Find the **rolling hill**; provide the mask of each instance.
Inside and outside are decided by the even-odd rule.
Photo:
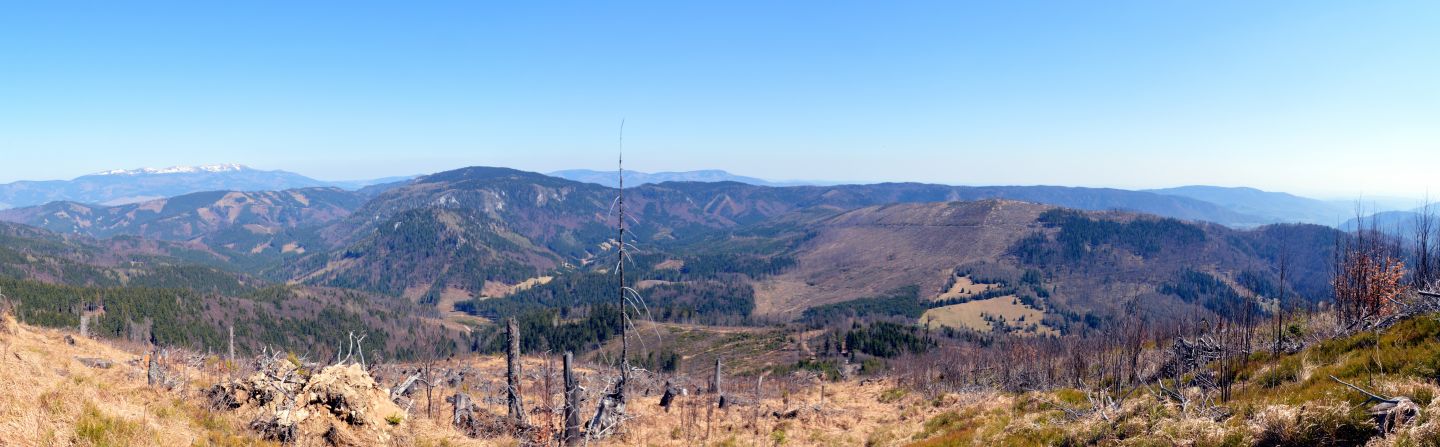
[[[1248,296],[1258,295],[1273,298],[1279,295],[1276,261],[1282,248],[1293,251],[1287,288],[1318,300],[1328,295],[1328,251],[1338,231],[1317,225],[1275,225],[1246,231],[1124,212],[1084,212],[1025,202],[991,201],[883,205],[845,211],[797,222],[787,230],[795,242],[774,254],[793,259],[793,267],[753,281],[756,314],[795,318],[816,307],[838,307],[839,315],[853,315],[878,296],[913,287],[914,298],[930,308],[1001,296],[1045,312],[1045,324],[1056,329],[1099,324],[1086,317],[1112,318],[1134,310],[1150,313],[1160,320],[1199,313],[1236,315]],[[947,295],[958,281],[989,285],[983,294]]]
[[[1354,214],[1353,205],[1330,201],[1325,201],[1302,197],[1286,193],[1262,191],[1254,188],[1205,186],[1198,185],[1161,189],[1147,190],[1154,193],[1192,198],[1220,205],[1240,213],[1260,218],[1254,225],[1276,223],[1305,223],[1334,226]]]
[[[1187,222],[1201,216],[1228,216],[1231,220],[1249,219],[1204,201],[1151,193],[1105,189],[1049,187],[961,187],[906,183],[867,185],[768,187],[731,182],[673,182],[638,186],[625,191],[630,230],[636,244],[659,263],[665,258],[697,265],[738,254],[755,259],[782,258],[798,266],[754,283],[755,314],[794,319],[807,308],[877,294],[908,285],[937,290],[947,279],[943,273],[965,265],[988,262],[1016,277],[1030,266],[1011,260],[1013,246],[1028,236],[1057,232],[1037,217],[1056,206],[1086,210],[1136,209],[1181,220],[1161,220],[1208,236],[1193,269],[1209,271],[1232,283],[1248,263],[1268,265],[1233,242],[1264,231],[1237,231],[1217,225]],[[510,169],[476,167],[425,176],[382,193],[348,216],[316,231],[331,251],[309,253],[271,274],[311,284],[360,288],[434,303],[506,294],[517,284],[535,277],[600,269],[613,247],[614,189]],[[1147,273],[1132,279],[1140,286],[1109,286],[1151,294],[1183,272],[1178,253],[1161,261],[1140,263],[1129,268]],[[1098,308],[1113,313],[1115,299],[1075,294],[1078,312]],[[1057,271],[1056,286],[1073,283],[1076,290],[1096,285]],[[1113,211],[1116,220],[1153,220],[1128,211]],[[1122,262],[1136,255],[1114,254],[1105,262]]]
[[[794,186],[801,183],[785,182],[774,182],[757,178],[737,175],[721,170],[697,170],[693,171],[648,173],[636,171],[626,171],[624,175],[625,185],[630,186],[639,186],[645,184],[672,182],[735,182],[763,186]],[[619,187],[618,174],[614,171],[605,171],[582,169],[552,171],[548,175],[574,181],[596,184],[609,187]]]

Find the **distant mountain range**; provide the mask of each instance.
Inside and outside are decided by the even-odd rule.
[[[305,234],[295,230],[324,224],[346,217],[370,197],[362,193],[325,187],[256,192],[208,191],[130,204],[109,206],[91,205],[75,202],[53,202],[44,205],[0,211],[0,221],[17,222],[63,234],[77,234],[100,239],[118,236],[137,236],[153,240],[202,243],[217,252],[248,257],[289,253],[304,253],[308,245]]]
[[[697,170],[693,171],[645,173],[636,171],[625,171],[624,178],[626,186],[639,186],[645,184],[672,182],[735,182],[761,186],[791,186],[831,184],[827,182],[806,182],[798,181],[778,182],[752,177],[736,175],[723,170]],[[603,171],[583,169],[554,171],[547,175],[565,179],[611,187],[619,187],[618,176],[615,171]]]
[[[404,177],[363,181],[326,182],[290,172],[277,170],[271,171],[260,170],[237,164],[217,164],[213,165],[109,170],[79,177],[72,180],[32,181],[20,181],[0,185],[0,209],[25,207],[61,201],[100,205],[121,205],[208,191],[271,191],[315,187],[336,187],[356,189],[376,184],[404,180]]]
[[[1252,227],[1274,223],[1308,223],[1340,227],[1355,215],[1353,202],[1321,200],[1243,187],[1191,186],[1135,191],[1117,189],[1050,186],[957,186],[911,183],[889,183],[883,190],[896,191],[896,200],[908,202],[995,199],[1020,200],[1088,210],[1125,210],[1190,220],[1208,221],[1234,227]],[[305,188],[332,187],[361,192],[364,197],[372,197],[411,180],[414,176],[348,181],[323,181],[292,172],[259,170],[235,163],[210,165],[108,170],[66,181],[22,181],[0,185],[0,209],[21,208],[57,202],[110,206],[133,204],[201,192],[222,191],[243,192],[287,190]],[[733,174],[722,170],[700,170],[650,173],[625,171],[625,187],[671,183],[721,184],[726,182],[765,187],[831,187],[824,182],[780,182]],[[616,171],[574,169],[548,173],[550,177],[613,188],[619,185]],[[1376,212],[1407,210],[1410,205],[1399,199],[1366,202]],[[835,190],[849,192],[876,185],[847,185]]]
[[[1335,226],[1349,217],[1353,217],[1353,205],[1349,206],[1340,203],[1307,198],[1280,192],[1269,192],[1247,187],[1224,187],[1196,185],[1162,189],[1152,189],[1145,192],[1192,198],[1216,204],[1238,213],[1255,217],[1259,220],[1250,224],[1290,222],[1308,223]]]
[[[1336,226],[1353,217],[1355,204],[1349,201],[1312,199],[1281,192],[1272,192],[1246,187],[1228,187],[1194,185],[1169,188],[1134,191],[1125,191],[1187,198],[1218,205],[1223,210],[1205,210],[1191,203],[1192,212],[1168,212],[1155,210],[1152,205],[1163,200],[1132,193],[1125,198],[1115,197],[1116,189],[1094,188],[1070,188],[1050,186],[992,186],[966,187],[972,194],[961,194],[969,198],[1007,198],[1071,206],[1084,195],[1109,195],[1105,205],[1116,209],[1149,212],[1165,216],[1210,221],[1238,227],[1250,227],[1274,223],[1305,223]],[[760,186],[816,186],[837,184],[832,182],[778,182],[734,174],[721,170],[699,170],[693,171],[648,173],[632,171],[625,171],[626,187],[668,182],[735,182]],[[550,172],[550,176],[611,187],[618,187],[617,172],[581,169]],[[1382,200],[1367,200],[1367,205],[1381,212],[1405,209],[1412,204],[1402,199],[1387,198]],[[1102,205],[1092,201],[1082,209],[1098,209]],[[1065,203],[1056,203],[1060,195],[1070,196]]]

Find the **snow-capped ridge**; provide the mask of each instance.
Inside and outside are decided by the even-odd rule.
[[[232,164],[214,164],[194,166],[174,166],[163,168],[153,168],[121,169],[98,172],[91,175],[137,175],[160,174],[175,174],[198,173],[206,172],[210,173],[233,172],[247,170],[251,169],[244,165],[231,163]]]

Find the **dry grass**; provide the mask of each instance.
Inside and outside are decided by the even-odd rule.
[[[1399,325],[1379,338],[1380,352],[1363,344],[1364,336],[1324,343],[1299,354],[1301,367],[1315,372],[1262,385],[1262,372],[1286,367],[1286,358],[1253,360],[1237,389],[1227,417],[1212,419],[1141,391],[1105,418],[1084,412],[1084,394],[1072,390],[1020,393],[980,391],[934,395],[905,390],[889,379],[820,382],[801,372],[791,376],[767,377],[756,400],[755,377],[728,376],[726,390],[734,404],[722,410],[714,407],[714,395],[695,393],[705,380],[694,377],[673,378],[691,390],[667,411],[659,406],[659,378],[638,373],[627,411],[632,418],[621,435],[590,445],[690,446],[694,445],[895,446],[1185,445],[1189,446],[1314,445],[1440,446],[1440,389],[1427,377],[1430,354],[1440,323],[1416,320]],[[245,428],[252,415],[241,412],[213,412],[201,407],[196,393],[221,377],[215,371],[181,368],[187,382],[174,392],[147,387],[135,353],[106,343],[81,339],[69,346],[62,332],[0,322],[0,446],[61,445],[97,446],[274,445],[257,439]],[[413,394],[416,403],[407,414],[375,414],[390,440],[382,445],[431,446],[517,445],[515,438],[468,439],[449,426],[445,396],[458,391],[469,393],[483,410],[503,415],[501,395],[504,360],[498,357],[470,357],[435,363],[435,368],[465,368],[472,372],[454,388],[443,386]],[[1366,384],[1381,393],[1412,397],[1425,408],[1420,416],[1387,438],[1375,437],[1357,395],[1321,377],[1374,357],[1396,372],[1369,375]],[[544,371],[553,359],[525,358],[522,390],[532,423],[557,429],[560,416],[543,402],[560,403],[558,381],[546,392]],[[592,404],[609,379],[609,368],[591,366],[577,370]],[[80,364],[75,357],[101,358],[115,363],[111,369],[94,369]],[[392,385],[400,371],[379,374],[381,386]],[[1387,357],[1392,350],[1410,363]]]
[[[156,446],[223,445],[268,445],[253,439],[231,443],[244,431],[242,422],[226,415],[212,414],[182,396],[148,387],[137,355],[102,342],[75,337],[76,345],[66,343],[65,333],[20,325],[8,334],[0,334],[0,403],[0,445]],[[92,368],[75,360],[80,357],[101,359],[112,363],[109,369]]]

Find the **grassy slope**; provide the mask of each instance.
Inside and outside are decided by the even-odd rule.
[[[7,315],[0,315],[0,445],[149,446],[274,446],[281,445],[260,439],[247,427],[253,415],[208,409],[202,391],[225,378],[224,366],[212,356],[195,356],[199,363],[184,361],[192,356],[176,349],[166,364],[181,383],[172,390],[147,386],[144,348],[82,338],[74,333],[19,324]],[[463,445],[494,445],[488,442],[469,440],[447,426],[430,420],[414,420],[394,428],[395,445],[416,446]],[[110,368],[93,368],[80,362],[80,358],[110,361]],[[76,343],[67,342],[67,335]]]
[[[1381,333],[1367,333],[1315,343],[1301,352],[1272,357],[1267,353],[1256,354],[1243,366],[1233,399],[1223,404],[1225,417],[1205,417],[1141,391],[1105,419],[1096,415],[1075,416],[1064,410],[1088,406],[1083,392],[1071,389],[1016,394],[980,391],[928,395],[899,388],[889,379],[818,382],[801,373],[764,378],[757,408],[754,377],[732,377],[725,388],[736,404],[721,411],[711,408],[712,395],[691,393],[668,412],[658,406],[659,378],[637,375],[628,433],[599,445],[827,445],[916,446],[1019,445],[1360,445],[1434,445],[1440,441],[1440,388],[1434,383],[1440,358],[1440,315],[1409,319]],[[0,438],[28,444],[115,445],[265,445],[244,428],[249,415],[205,410],[194,395],[223,376],[212,364],[180,368],[186,383],[173,392],[147,388],[142,368],[129,364],[142,356],[121,346],[83,339],[68,345],[65,332],[19,325],[8,319],[0,336]],[[1411,396],[1425,409],[1417,420],[1387,439],[1374,438],[1362,397],[1327,378],[1332,374],[1384,394]],[[442,422],[449,407],[439,401],[456,390],[438,386],[433,392],[438,411],[433,419],[425,417],[426,398],[419,397],[410,418],[395,433],[399,445],[512,445],[514,439],[466,440]],[[491,411],[504,413],[498,395],[504,362],[496,357],[470,357],[440,363],[438,368],[472,368],[477,373],[463,386]],[[529,409],[542,409],[544,358],[526,360],[526,384],[522,387]],[[581,382],[591,393],[603,389],[607,369],[581,369]],[[673,380],[692,391],[704,388],[704,368]],[[111,369],[94,369],[77,362],[76,357],[99,357],[115,363]],[[557,424],[558,418],[534,411],[531,422]],[[772,413],[799,410],[795,418],[776,418]],[[559,390],[552,386],[549,402],[559,402]],[[382,385],[399,379],[382,373]],[[1299,331],[1308,331],[1315,325],[1299,324]]]
[[[1005,396],[1001,402],[961,406],[926,420],[923,430],[911,437],[915,446],[1024,445],[1297,445],[1424,445],[1440,445],[1440,402],[1433,399],[1440,390],[1435,381],[1440,367],[1440,316],[1432,315],[1408,319],[1380,333],[1366,333],[1319,342],[1300,352],[1273,357],[1268,353],[1254,353],[1240,371],[1233,399],[1220,405],[1226,417],[1206,417],[1160,400],[1144,390],[1129,400],[1108,421],[1095,415],[1075,419],[1065,409],[1088,408],[1090,402],[1081,391],[1070,389]],[[1386,439],[1371,439],[1376,431],[1365,411],[1369,406],[1364,396],[1330,379],[1330,374],[1386,396],[1410,396],[1424,409],[1417,420]]]
[[[209,412],[197,400],[185,399],[183,395],[153,389],[147,386],[143,369],[138,366],[139,355],[102,342],[77,337],[74,346],[66,343],[63,332],[5,323],[0,332],[0,397],[0,444],[106,446],[141,445],[174,446],[197,445],[271,445],[246,436],[243,422],[234,416]],[[105,370],[85,366],[77,358],[96,358],[111,362],[113,366]]]

